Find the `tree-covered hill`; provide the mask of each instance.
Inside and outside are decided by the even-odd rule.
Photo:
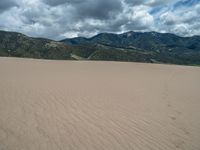
[[[60,41],[60,42],[42,38],[35,38],[29,37],[20,33],[0,31],[0,56],[21,57],[31,58],[48,59],[76,60],[96,60],[119,61],[146,62],[151,63],[165,63],[172,64],[195,65],[200,65],[200,36],[186,37],[181,37],[168,33],[164,34],[153,32],[139,33],[141,32],[129,32],[121,34],[115,34],[105,33],[99,34],[91,38],[87,38],[81,37],[71,39],[67,39]]]

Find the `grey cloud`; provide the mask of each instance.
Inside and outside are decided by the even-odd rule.
[[[120,0],[88,0],[84,2],[80,4],[81,3],[74,4],[74,8],[76,9],[77,13],[76,15],[80,18],[82,18],[84,16],[85,18],[89,17],[87,18],[103,19],[107,19],[116,15],[122,10],[122,5]]]
[[[124,1],[125,3],[130,4],[133,6],[142,5],[144,5],[152,7],[158,7],[156,6],[168,4],[174,0],[125,0]],[[175,0],[176,1],[178,0]]]
[[[51,6],[55,6],[63,4],[67,2],[66,0],[44,0],[45,3]]]
[[[157,21],[157,23],[158,31],[162,30],[163,31],[172,33],[177,34],[181,36],[189,36],[196,35],[200,34],[200,28],[198,28],[199,23],[200,25],[199,13],[198,13],[200,6],[200,4],[193,7],[182,7],[178,8],[175,10],[167,10],[164,12],[163,12],[157,16],[159,21]]]
[[[152,7],[156,7],[162,5],[169,4],[173,1],[178,1],[176,0],[151,0],[149,1],[148,1],[144,4],[148,5]]]
[[[169,32],[185,36],[189,35],[200,34],[200,27],[199,29],[200,20],[198,16],[199,12],[200,4],[196,4],[195,6],[191,7],[177,8],[175,11],[169,7],[173,8],[172,0],[14,0],[0,0],[0,12],[4,10],[4,13],[0,13],[0,29],[21,32],[30,36],[39,37],[44,37],[59,40],[66,37],[83,36],[89,37],[98,33],[105,32],[111,32],[116,33],[125,32],[130,30],[145,31]],[[156,13],[150,13],[152,9],[156,9],[158,7],[161,9]],[[12,9],[8,9],[17,5],[19,6]]]
[[[43,2],[51,6],[59,6],[64,7],[69,6],[74,9],[71,9],[72,12],[65,12],[67,16],[69,13],[73,13],[74,17],[81,19],[89,18],[102,19],[112,17],[122,10],[122,5],[121,0],[43,0]]]
[[[17,3],[13,0],[1,0],[0,3],[0,13],[14,6],[17,6]]]
[[[75,3],[80,3],[84,1],[84,0],[43,0],[43,2],[51,6],[56,6],[68,3],[72,3],[70,4]],[[86,1],[88,0],[85,0]]]
[[[138,5],[144,4],[146,0],[124,0],[125,3],[130,4],[135,6]]]

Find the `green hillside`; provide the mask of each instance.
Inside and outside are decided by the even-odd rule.
[[[171,34],[162,34],[154,32],[141,33],[131,32],[124,33],[119,35],[115,34],[103,33],[98,35],[91,38],[80,38],[66,39],[59,42],[47,39],[39,38],[35,38],[29,37],[20,33],[0,31],[0,56],[19,57],[47,59],[75,60],[96,60],[119,61],[144,62],[153,63],[166,63],[171,64],[194,65],[200,65],[200,38],[197,36],[184,38]]]

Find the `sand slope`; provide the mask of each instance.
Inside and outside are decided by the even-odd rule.
[[[39,60],[10,58],[0,58],[0,150],[174,150],[178,149],[183,150],[200,150],[200,68],[196,67],[192,67],[131,63],[109,62],[88,62]]]

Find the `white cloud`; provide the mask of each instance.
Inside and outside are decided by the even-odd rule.
[[[45,37],[55,39],[60,39],[65,37],[82,36],[86,36],[88,37],[101,32],[115,32],[113,33],[125,32],[129,30],[144,31],[149,31],[154,30],[160,32],[169,32],[184,36],[200,34],[200,21],[199,17],[200,11],[200,2],[192,6],[178,7],[174,8],[174,6],[177,1],[167,0],[149,0],[151,1],[143,0],[84,0],[53,0],[49,1],[45,0],[9,0],[10,4],[2,3],[7,1],[5,0],[1,0],[0,4],[6,4],[0,12],[0,29],[21,32],[33,36]],[[154,13],[150,12],[154,11]]]
[[[162,12],[156,17],[159,19],[158,23],[158,27],[166,32],[169,32],[177,34],[181,36],[190,36],[199,34],[200,28],[196,25],[200,23],[199,12],[198,13],[200,4],[196,4],[195,6],[187,6],[183,7],[183,6],[179,8],[179,7],[175,9],[167,9],[163,12]],[[196,27],[198,28],[195,28]]]

